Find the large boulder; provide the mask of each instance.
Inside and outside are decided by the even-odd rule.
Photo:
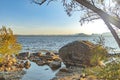
[[[96,54],[97,53],[91,51],[96,47],[96,45],[88,41],[75,41],[73,42],[68,44],[62,47],[59,51],[59,55],[63,61],[65,65],[69,67],[70,66],[82,66],[80,67],[85,66],[91,66],[90,60],[92,55]]]

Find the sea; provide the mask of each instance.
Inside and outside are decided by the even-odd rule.
[[[96,43],[97,40],[99,40],[99,36],[65,36],[67,35],[63,36],[64,35],[60,36],[42,36],[36,35],[38,36],[34,35],[35,36],[31,35],[32,36],[28,35],[30,36],[17,36],[17,39],[20,44],[21,42],[22,48],[23,49],[19,52],[31,52],[29,53],[39,52],[41,50],[47,50],[57,52],[59,52],[59,49],[65,45],[74,41],[79,40],[79,41],[81,40],[85,40],[90,41],[94,43]],[[53,71],[50,67],[46,65],[42,66],[38,66],[36,63],[32,62],[31,63],[31,67],[29,69],[25,70],[27,72],[22,76],[21,80],[49,80],[53,78],[58,71],[58,70]],[[120,51],[120,50],[116,42],[112,36],[106,36],[104,37],[105,41],[105,46],[110,48],[109,51],[111,53],[119,53]],[[64,66],[63,64],[62,67]]]

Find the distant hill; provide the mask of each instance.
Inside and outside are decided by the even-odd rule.
[[[111,36],[113,35],[109,32],[105,32],[107,33],[102,33],[103,36]]]
[[[83,37],[90,36],[90,35],[83,33],[79,33],[74,35],[75,36],[79,36]]]
[[[107,33],[104,33],[101,35],[106,36],[111,36],[113,35],[109,32],[105,32]],[[117,32],[118,36],[120,36],[120,32]]]
[[[105,32],[107,33],[97,34],[93,34],[89,35],[84,33],[80,33],[74,35],[76,36],[80,36],[84,37],[95,36],[101,36],[99,35],[106,36],[112,36],[111,32]],[[120,32],[117,32],[118,36],[120,36]]]
[[[24,36],[28,37],[37,36],[44,36],[42,37],[47,36],[67,36],[65,37],[69,36],[67,37],[71,36],[75,36],[78,37],[76,36],[84,37],[88,37],[95,36],[96,37],[101,35],[104,36],[111,36],[113,35],[109,32],[105,32],[107,33],[97,34],[91,34],[91,35],[83,33],[72,34],[68,35],[14,35],[17,36]],[[118,34],[120,37],[120,32]]]

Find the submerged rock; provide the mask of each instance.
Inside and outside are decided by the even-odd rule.
[[[91,54],[92,55],[94,55],[91,51],[95,46],[96,45],[88,41],[75,41],[73,42],[68,44],[64,46],[59,50],[59,54],[64,63],[67,67],[72,66],[85,66],[83,65],[91,66],[90,61]]]
[[[29,58],[29,60],[34,62],[38,65],[40,66],[47,65],[51,67],[51,69],[55,69],[54,70],[59,68],[60,66],[61,68],[61,57],[60,59],[59,55],[54,54],[54,52],[49,51],[51,52],[47,51],[45,51],[47,52],[43,54],[40,52],[36,53],[32,53]]]
[[[61,61],[52,61],[52,63],[51,61],[49,65],[52,70],[55,70],[61,67]]]
[[[56,75],[57,76],[50,80],[83,80],[79,78],[81,77],[80,76],[82,69],[83,68],[72,66],[68,68],[64,67],[59,70],[56,74]]]

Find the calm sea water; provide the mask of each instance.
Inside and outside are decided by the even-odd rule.
[[[41,50],[50,50],[58,52],[59,49],[66,44],[77,40],[86,40],[94,42],[94,39],[98,39],[98,37],[88,37],[72,36],[18,36],[17,39],[18,37],[18,42],[20,42],[21,43],[23,48],[22,48],[21,52],[37,52]],[[50,67],[46,65],[44,66],[39,66],[32,62],[31,63],[31,68],[27,70],[26,69],[26,73],[22,78],[22,80],[48,80],[52,79],[55,75],[55,73],[58,71],[53,71],[49,68]],[[108,46],[114,48],[118,51],[120,51],[117,44],[114,39],[113,37],[105,37],[105,46]]]

